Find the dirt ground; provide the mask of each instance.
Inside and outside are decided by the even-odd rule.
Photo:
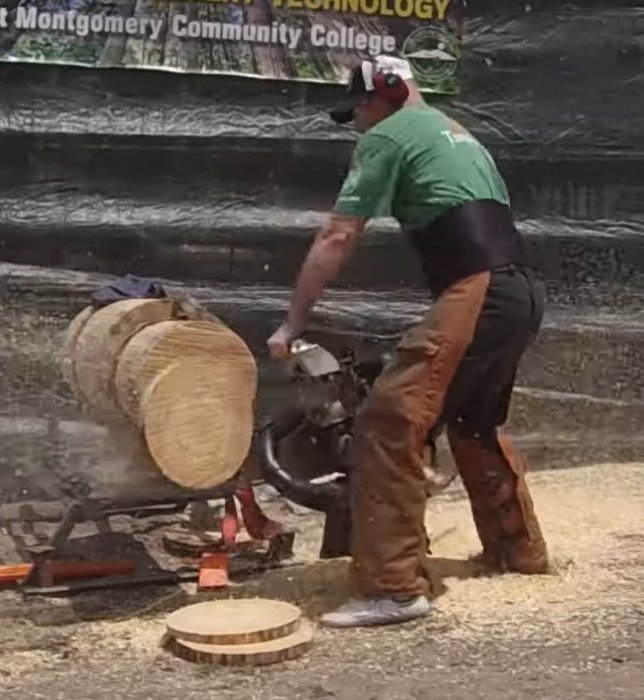
[[[176,659],[160,647],[166,613],[198,598],[190,586],[96,593],[63,600],[22,599],[11,592],[0,593],[0,689],[4,698],[18,691],[22,700],[42,698],[49,700],[200,700],[205,697],[226,700],[421,700],[493,698],[543,700],[641,700],[644,690],[644,464],[604,465],[531,475],[534,499],[552,552],[553,574],[542,577],[477,577],[466,560],[478,547],[467,503],[458,485],[429,504],[428,521],[434,542],[436,587],[433,614],[424,621],[399,627],[345,631],[316,630],[315,647],[301,660],[253,670],[231,670],[198,666]],[[295,515],[274,504],[273,509],[300,528],[297,555],[312,563],[267,574],[258,581],[238,585],[232,593],[284,598],[299,603],[312,619],[339,602],[348,592],[346,562],[313,563],[319,544],[321,520],[316,514]]]

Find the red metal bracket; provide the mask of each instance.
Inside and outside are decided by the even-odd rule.
[[[225,501],[225,512],[221,526],[223,546],[225,550],[229,550],[233,548],[236,542],[239,531],[239,520],[236,502],[234,496],[229,496]]]
[[[283,528],[281,524],[268,518],[261,509],[255,498],[253,489],[249,486],[240,488],[236,493],[236,497],[240,503],[242,520],[247,531],[251,538],[258,540],[270,540],[277,535],[283,533]]]

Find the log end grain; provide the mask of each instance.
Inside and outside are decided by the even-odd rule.
[[[250,450],[254,424],[253,403],[245,382],[238,382],[233,372],[223,376],[214,357],[211,361],[190,359],[171,364],[156,377],[146,392],[142,406],[143,428],[146,444],[155,463],[169,480],[183,487],[196,490],[213,488],[229,480],[239,471]]]
[[[294,605],[281,601],[258,598],[214,600],[184,607],[170,614],[166,620],[167,631],[174,638],[184,643],[221,646],[242,646],[273,641],[285,638],[298,630],[302,617],[300,609]]]
[[[83,400],[81,391],[76,378],[74,363],[74,351],[78,337],[83,330],[85,325],[94,312],[94,308],[90,306],[85,308],[73,318],[66,330],[63,340],[62,348],[61,367],[63,378],[72,391],[75,397],[79,400]]]
[[[106,423],[123,420],[124,418],[113,391],[112,383],[117,361],[123,348],[131,337],[142,328],[160,321],[172,318],[176,307],[171,299],[129,299],[116,302],[94,311],[86,320],[80,330],[76,335],[73,347],[69,349],[75,381],[75,387],[78,397],[88,408],[93,418],[99,422]]]
[[[257,385],[257,372],[254,358],[241,338],[221,323],[194,321],[163,321],[145,328],[131,338],[120,355],[114,377],[114,384],[117,400],[121,408],[131,421],[140,425],[143,420],[142,404],[143,398],[151,383],[163,370],[176,361],[187,362],[192,360],[205,359],[217,363],[212,369],[212,376],[221,375],[229,384],[234,381],[239,392],[242,386],[254,399]]]

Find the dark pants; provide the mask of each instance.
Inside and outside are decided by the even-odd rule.
[[[353,485],[354,571],[357,587],[363,595],[392,594],[415,595],[424,591],[425,583],[421,574],[425,556],[424,519],[426,502],[423,466],[427,435],[447,428],[450,446],[471,503],[472,512],[486,560],[497,569],[542,574],[547,568],[547,553],[525,480],[523,463],[506,436],[499,436],[497,428],[505,423],[519,361],[540,327],[544,304],[544,289],[528,269],[508,267],[496,271],[480,273],[455,283],[444,292],[422,322],[407,332],[398,345],[396,359],[382,372],[355,423],[355,476]]]

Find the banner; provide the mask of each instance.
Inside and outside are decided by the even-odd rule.
[[[204,74],[229,74],[260,78],[331,83],[346,82],[348,71],[358,60],[383,53],[407,57],[423,90],[440,94],[458,93],[458,67],[461,49],[462,0],[204,0],[179,2],[164,0],[4,0],[0,9],[0,61],[53,63],[94,67],[142,68]]]

